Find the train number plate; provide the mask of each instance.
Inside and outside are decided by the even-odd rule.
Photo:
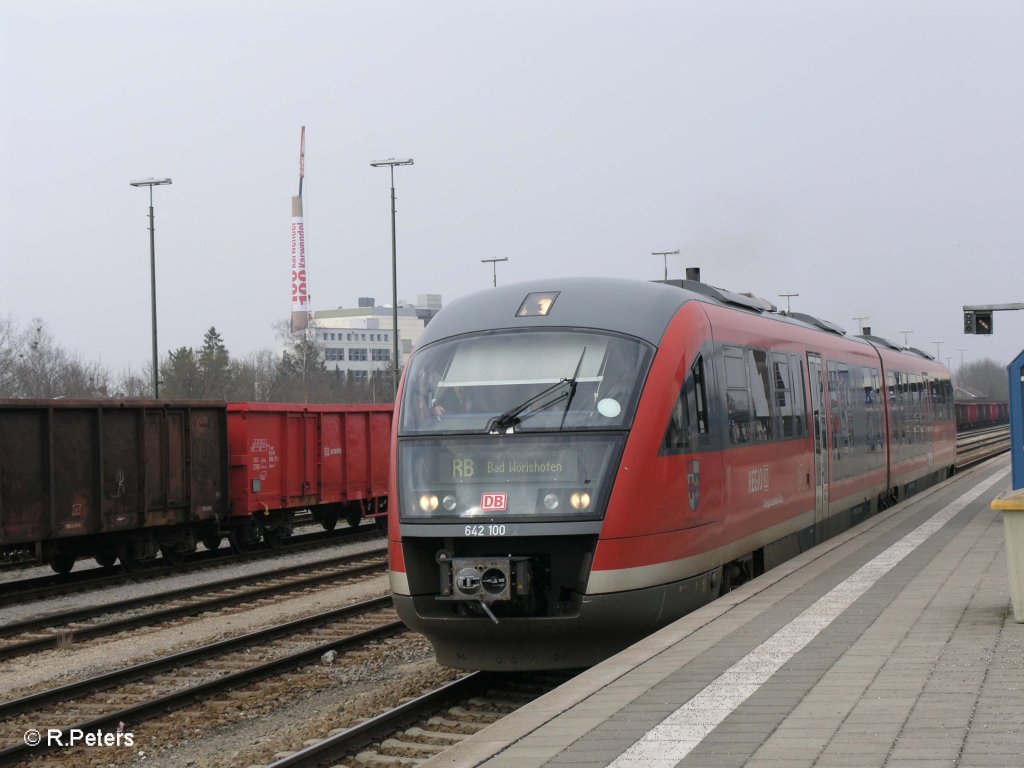
[[[465,526],[465,536],[504,536],[508,533],[506,524],[475,524]]]

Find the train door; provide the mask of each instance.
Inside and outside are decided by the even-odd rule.
[[[287,442],[288,456],[286,464],[286,480],[285,493],[292,503],[299,503],[302,498],[315,494],[319,485],[318,443],[319,439],[316,416],[308,413],[290,413],[287,418]]]
[[[829,452],[827,442],[828,421],[827,419],[823,364],[819,354],[807,352],[809,375],[811,414],[811,423],[814,446],[814,472],[815,494],[814,543],[820,543],[823,539],[826,527],[825,522],[828,512],[829,490]]]

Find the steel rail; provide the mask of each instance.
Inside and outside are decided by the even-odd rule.
[[[61,596],[83,590],[146,580],[222,566],[258,561],[270,555],[295,553],[336,544],[344,544],[362,540],[383,538],[383,534],[374,526],[367,525],[335,532],[319,532],[296,538],[294,542],[280,547],[261,549],[245,553],[229,553],[225,550],[205,551],[177,565],[157,565],[135,572],[110,573],[108,569],[95,568],[66,575],[50,575],[38,578],[0,582],[0,607],[51,597]]]
[[[246,669],[235,672],[103,715],[83,723],[61,729],[63,740],[67,741],[72,731],[92,732],[124,721],[137,722],[218,692],[254,682],[278,673],[316,661],[327,651],[343,652],[357,648],[374,640],[388,637],[408,631],[400,621],[392,621],[375,628],[335,640]],[[83,693],[95,692],[136,680],[147,675],[183,666],[220,652],[228,651],[276,635],[288,634],[304,628],[342,618],[339,614],[370,610],[390,603],[390,596],[351,606],[217,643],[211,645],[137,665],[133,667],[35,694],[0,705],[0,716],[6,717],[40,705],[73,698]],[[30,755],[49,751],[45,740],[38,745],[14,744],[0,750],[0,766],[12,765]]]
[[[309,587],[380,571],[386,569],[386,558],[373,563],[320,574],[272,585],[263,585],[231,594],[207,599],[89,626],[57,631],[46,636],[0,647],[0,661],[77,641],[90,639],[244,603]],[[111,604],[71,610],[0,627],[0,637],[85,619],[162,601],[181,599],[251,584],[255,578],[261,580],[287,578],[312,569],[337,568],[345,563],[386,555],[385,548],[354,555],[350,555],[319,563],[291,566],[256,576],[245,576],[160,594],[145,596]]]
[[[496,679],[497,673],[477,671],[471,673],[379,715],[298,751],[271,764],[268,768],[295,768],[299,766],[313,766],[339,759],[381,739],[398,730],[422,719],[430,713],[451,703],[482,692]]]

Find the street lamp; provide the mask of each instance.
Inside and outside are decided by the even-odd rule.
[[[508,262],[508,257],[502,257],[504,258],[481,259],[481,263],[492,263],[493,275],[493,285],[496,289],[496,262]]]
[[[394,176],[394,166],[414,165],[412,158],[402,159],[390,158],[386,160],[371,162],[371,167],[389,167],[391,178],[391,221],[392,243],[392,272],[393,294],[393,386],[394,396],[397,397],[400,368],[399,364],[397,288],[396,220]]]
[[[667,282],[668,278],[667,265],[667,255],[677,255],[681,252],[678,250],[671,251],[659,251],[651,252],[652,255],[662,255],[664,259],[664,278]]]
[[[153,194],[152,187],[160,185],[170,185],[172,182],[171,178],[148,178],[141,180],[131,181],[130,185],[136,187],[148,187],[150,199],[149,210],[150,252],[151,260],[151,296],[152,318],[152,356],[153,378],[153,393],[154,399],[159,399],[159,377],[157,327],[156,289],[155,266],[155,239]]]
[[[904,348],[909,348],[909,335],[914,332],[911,328],[907,330],[902,330],[898,332],[905,334],[904,335]]]
[[[799,293],[794,292],[792,293],[786,293],[778,294],[779,297],[787,298],[787,304],[786,315],[790,314],[791,310],[790,302],[791,298],[795,297],[799,297]]]

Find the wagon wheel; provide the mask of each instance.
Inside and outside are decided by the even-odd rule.
[[[201,541],[205,548],[210,551],[216,551],[220,547],[223,538],[221,533],[217,531],[214,531],[203,534]]]
[[[286,545],[290,539],[292,532],[290,528],[276,528],[264,530],[264,539],[271,548],[278,548]]]
[[[285,545],[290,541],[293,531],[293,520],[290,512],[285,512],[276,519],[272,527],[264,527],[263,532],[263,537],[270,547],[277,548]]]
[[[73,554],[62,552],[57,552],[52,555],[50,559],[50,566],[55,572],[62,575],[66,575],[73,569],[76,559]]]
[[[126,570],[131,573],[138,573],[147,569],[152,561],[148,559],[141,557],[132,545],[128,544],[119,552],[119,556],[121,563]]]
[[[259,543],[259,538],[254,529],[247,527],[236,526],[231,528],[228,535],[230,546],[233,552],[240,554],[248,553],[254,550]]]
[[[161,556],[171,565],[179,565],[185,562],[186,558],[186,554],[182,551],[173,545],[160,545]]]
[[[362,511],[358,506],[354,505],[345,513],[345,519],[349,526],[353,528],[358,527],[362,519]]]
[[[117,552],[114,550],[101,550],[95,553],[95,560],[97,564],[106,569],[112,568],[116,563],[118,556]]]
[[[323,513],[319,519],[320,524],[325,531],[332,531],[336,528],[338,521],[338,516],[336,512],[332,512],[328,513]]]

